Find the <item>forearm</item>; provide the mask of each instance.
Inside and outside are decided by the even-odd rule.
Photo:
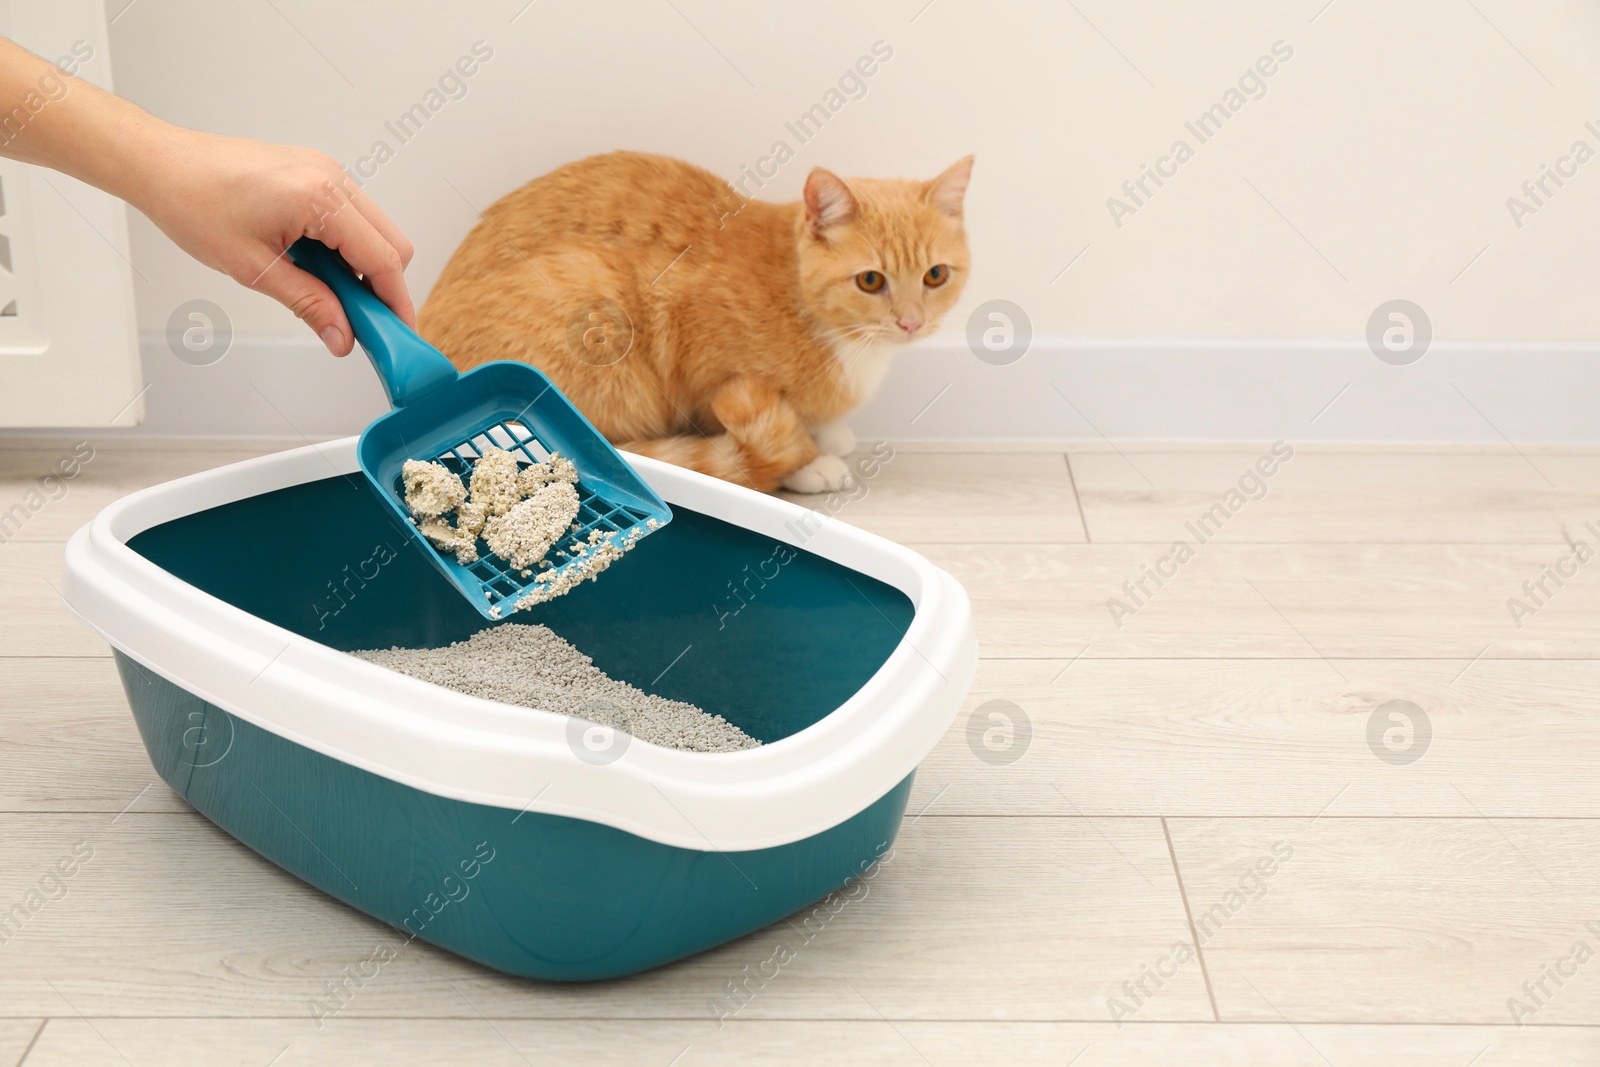
[[[138,206],[150,175],[173,150],[175,128],[130,103],[61,70],[10,41],[0,37],[0,156],[48,167],[78,178]]]
[[[278,300],[313,327],[335,355],[349,351],[353,341],[345,314],[330,289],[286,260],[283,252],[303,234],[337,249],[405,323],[414,324],[415,315],[402,273],[413,249],[402,233],[327,155],[311,150],[189,130],[162,121],[134,105],[71,75],[0,37],[0,156],[61,171],[114,195],[136,208],[196,260]]]

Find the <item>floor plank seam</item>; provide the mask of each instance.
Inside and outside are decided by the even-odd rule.
[[[84,816],[99,815],[119,815],[124,814],[135,817],[143,816],[150,817],[193,816],[204,818],[197,810],[191,808],[185,809],[157,810],[138,812],[121,812],[116,809],[106,808],[63,811],[15,810],[0,809],[0,815],[11,816],[45,816],[80,815]]]
[[[1073,471],[1070,453],[1062,453],[1070,485],[1072,489],[1075,505],[1081,528],[1083,532],[1085,544],[1094,543],[1087,526],[1087,515],[1083,507]]]
[[[1220,1015],[1200,940],[1194,922],[1192,912],[1165,814],[1160,822],[1188,927],[1194,946],[1208,999],[1212,1010],[1214,1022],[1221,1023]]]
[[[40,1023],[16,1064],[16,1067],[23,1067],[37,1044],[40,1037],[51,1020],[47,1015]]]

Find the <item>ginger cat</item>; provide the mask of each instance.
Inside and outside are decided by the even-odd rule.
[[[837,421],[875,392],[897,347],[933,331],[960,296],[970,267],[962,207],[973,158],[962,159],[932,181],[842,179],[819,167],[808,174],[802,203],[778,204],[747,199],[703,168],[665,157],[619,151],[566,165],[516,190],[491,206],[450,260],[419,315],[421,333],[464,370],[490,360],[520,360],[539,367],[615,445],[767,492],[781,486],[806,494],[843,488],[855,437]]]

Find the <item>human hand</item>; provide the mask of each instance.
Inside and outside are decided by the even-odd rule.
[[[402,273],[414,253],[410,241],[328,156],[314,150],[204,133],[160,124],[148,133],[153,142],[120,193],[188,254],[243,284],[274,297],[307,323],[336,357],[352,350],[353,331],[337,298],[325,284],[292,264],[284,252],[300,236],[310,236],[338,251],[405,323],[415,327],[415,312]]]
[[[342,307],[326,285],[293,265],[284,253],[301,236],[312,237],[337,250],[404,322],[415,327],[415,312],[402,274],[412,255],[412,244],[332,159],[316,151],[182,129],[162,121],[130,103],[70,76],[10,41],[0,37],[0,114],[17,118],[18,129],[0,131],[0,156],[58,169],[125,200],[148,216],[167,236],[197,260],[277,299],[313,328],[334,355],[345,355],[353,346],[353,333]],[[47,108],[23,107],[49,79],[60,87]]]

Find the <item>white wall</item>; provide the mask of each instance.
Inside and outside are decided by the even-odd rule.
[[[527,179],[575,157],[621,147],[673,153],[732,177],[783,138],[799,151],[761,195],[793,199],[812,164],[856,175],[929,176],[968,151],[979,157],[968,206],[976,269],[963,305],[925,352],[907,352],[857,428],[894,437],[1277,437],[1294,420],[1304,436],[1385,440],[1600,441],[1596,238],[1600,231],[1600,157],[1586,164],[1518,227],[1505,202],[1581,139],[1600,153],[1600,6],[1585,0],[1294,0],[1243,0],[1225,5],[1094,0],[1000,4],[961,0],[741,4],[730,0],[451,3],[293,0],[235,5],[196,0],[137,0],[111,28],[119,89],[164,118],[205,129],[315,145],[352,166],[403,112],[479,39],[495,56],[366,186],[417,243],[412,290],[424,293],[481,208]],[[141,218],[133,221],[134,260],[150,283],[136,283],[151,387],[147,433],[326,434],[356,429],[383,404],[363,364],[322,357],[287,312],[190,262]],[[195,368],[172,358],[161,335],[172,308],[199,297],[225,308],[240,339],[221,363]],[[1432,320],[1435,347],[1412,367],[1380,364],[1362,340],[1370,313],[1391,298],[1415,300]],[[1028,355],[1011,367],[980,364],[964,343],[967,312],[994,297],[1022,306],[1035,333]],[[895,54],[814,140],[802,146],[784,129],[879,39]],[[1212,139],[1203,144],[1185,128],[1279,40],[1293,53]],[[1118,226],[1106,202],[1181,137],[1195,156]],[[1354,384],[1314,425],[1307,420],[1346,383]]]

